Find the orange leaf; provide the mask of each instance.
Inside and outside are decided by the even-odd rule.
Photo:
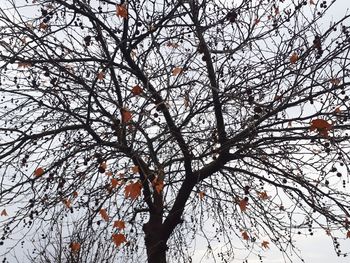
[[[263,241],[261,244],[262,247],[268,249],[269,249],[269,242],[267,241]]]
[[[293,64],[295,64],[299,58],[297,53],[295,51],[290,57],[290,62]]]
[[[204,191],[200,191],[198,194],[200,199],[202,200],[204,198],[205,194],[205,192]]]
[[[3,216],[8,216],[8,214],[6,210],[7,209],[4,209],[2,210],[0,215]]]
[[[131,91],[131,93],[135,96],[139,95],[143,92],[142,88],[138,85],[137,85],[133,87]]]
[[[183,72],[183,68],[179,67],[175,67],[172,71],[172,75],[175,76],[176,76]]]
[[[124,235],[122,234],[112,234],[112,239],[116,246],[119,247],[122,243],[126,242],[126,239]]]
[[[43,175],[44,173],[44,169],[40,167],[38,168],[34,171],[34,175],[37,177],[39,177]]]
[[[99,212],[101,216],[103,219],[104,220],[107,222],[109,221],[109,217],[105,209],[103,208],[101,208]]]
[[[120,5],[117,5],[116,8],[116,12],[117,16],[121,17],[125,19],[129,18],[128,17],[128,12],[126,8],[126,5],[124,4]]]
[[[72,242],[69,247],[70,247],[73,253],[77,253],[80,249],[81,248],[81,244],[78,242]]]
[[[242,236],[244,240],[249,240],[249,236],[247,232],[245,230],[243,233],[242,231]]]
[[[97,74],[97,79],[99,80],[103,80],[105,77],[105,73],[102,71]]]
[[[123,123],[127,123],[131,121],[132,117],[132,116],[131,112],[126,109],[122,109],[122,121]]]
[[[69,199],[65,199],[64,201],[63,199],[63,202],[67,208],[71,208],[71,201]]]
[[[350,238],[350,230],[348,230],[346,234],[346,238]]]
[[[269,197],[266,192],[267,191],[262,191],[264,192],[259,192],[259,198],[263,200],[265,200],[269,199]]]
[[[239,202],[239,206],[241,210],[241,212],[245,212],[247,208],[248,203],[248,199],[245,198],[245,199],[240,200]]]
[[[126,198],[130,198],[134,200],[141,194],[142,184],[138,181],[134,183],[131,183],[125,186],[125,196]]]
[[[125,229],[125,222],[121,220],[118,220],[114,222],[113,227],[118,229],[120,230]]]
[[[310,131],[314,131],[317,130],[321,136],[326,137],[327,139],[328,135],[328,130],[329,132],[332,128],[332,125],[325,120],[321,119],[315,119],[311,121]]]

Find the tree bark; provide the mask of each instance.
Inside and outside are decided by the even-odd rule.
[[[145,242],[147,253],[148,263],[166,263],[166,252],[167,248],[166,244],[166,240],[163,239],[162,223],[158,220],[154,220],[154,218],[151,218],[148,223],[144,224],[143,229],[145,233]]]

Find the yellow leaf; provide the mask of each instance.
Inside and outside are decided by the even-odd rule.
[[[126,239],[124,235],[122,234],[112,234],[112,239],[116,246],[119,247],[122,243],[126,242]]]
[[[128,12],[125,4],[121,4],[123,5],[117,5],[116,8],[116,12],[117,16],[121,17],[125,19],[129,18],[128,17]]]
[[[8,214],[6,210],[7,209],[4,209],[2,210],[0,215],[3,216],[8,216]]]
[[[114,222],[113,227],[118,229],[120,230],[125,229],[125,222],[121,220],[118,220]]]
[[[37,177],[39,177],[43,175],[44,173],[44,169],[40,167],[38,168],[34,171],[34,175]]]
[[[101,208],[99,212],[103,220],[107,222],[109,221],[109,217],[105,209],[103,208]]]
[[[179,67],[175,67],[172,71],[172,75],[175,76],[176,76],[183,72],[183,68]]]
[[[262,247],[266,249],[269,249],[269,242],[267,241],[263,241],[261,244]]]
[[[297,53],[295,51],[290,57],[290,61],[293,65],[294,64],[298,61],[299,58]]]

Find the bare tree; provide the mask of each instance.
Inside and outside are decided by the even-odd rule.
[[[340,248],[340,240],[350,237],[349,224],[349,73],[350,51],[349,14],[330,23],[324,17],[335,1],[269,0],[214,1],[204,0],[141,0],[116,2],[111,0],[4,0],[0,13],[1,80],[0,123],[1,209],[3,254],[12,254],[20,244],[13,241],[29,238],[38,249],[31,258],[43,262],[143,262],[191,262],[195,240],[200,237],[206,240],[209,254],[227,263],[234,257],[236,243],[240,240],[245,247],[260,256],[273,243],[288,257],[288,251],[295,249],[295,234],[313,235],[314,231],[321,230],[332,238],[337,255],[348,255]],[[222,247],[219,254],[214,253],[216,247]]]

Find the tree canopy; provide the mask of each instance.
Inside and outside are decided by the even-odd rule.
[[[278,247],[288,260],[291,250],[299,255],[294,241],[296,235],[312,235],[319,230],[332,240],[336,255],[347,256],[340,242],[350,237],[349,146],[349,97],[350,43],[349,14],[330,22],[325,16],[336,1],[302,0],[131,0],[3,0],[0,12],[0,171],[1,175],[0,216],[1,255],[15,258],[17,249],[34,247],[27,259],[37,262],[190,262],[198,239],[205,240],[208,256],[230,263],[235,256],[235,250],[239,243],[262,260],[266,250],[273,246]]]

